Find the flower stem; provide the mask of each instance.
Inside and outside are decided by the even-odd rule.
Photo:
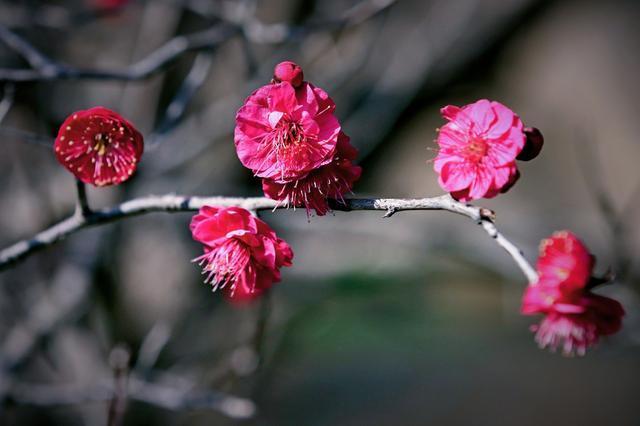
[[[88,216],[93,212],[89,206],[86,192],[86,188],[85,184],[81,181],[77,179],[76,182],[77,196],[76,211],[80,213],[84,217]]]

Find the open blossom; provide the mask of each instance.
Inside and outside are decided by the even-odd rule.
[[[343,196],[352,190],[354,182],[359,179],[362,169],[351,162],[357,157],[357,150],[350,144],[349,137],[341,132],[338,138],[336,153],[330,163],[308,173],[305,177],[292,182],[282,183],[269,179],[263,179],[263,191],[267,197],[280,201],[285,205],[297,207],[305,206],[308,211],[313,208],[320,217],[329,211],[328,199],[343,200]]]
[[[437,141],[439,148],[438,154],[434,162],[434,169],[439,175],[439,182],[442,188],[451,193],[454,198],[465,202],[481,198],[491,198],[509,189],[519,177],[515,159],[524,148],[526,139],[523,128],[523,123],[515,113],[500,103],[483,99],[462,108],[450,105],[442,108],[441,113],[448,123],[439,130]]]
[[[284,183],[293,181],[301,178],[311,171],[331,162],[335,153],[340,125],[334,114],[335,105],[326,92],[304,81],[296,89],[288,80],[262,86],[249,97],[237,113],[234,138],[238,156],[243,165],[252,170],[256,176]]]
[[[537,266],[539,281],[529,285],[524,295],[521,311],[524,315],[545,314],[543,320],[531,329],[536,332],[536,340],[542,348],[548,347],[554,350],[560,348],[565,355],[584,355],[587,349],[597,343],[600,336],[612,334],[620,329],[624,310],[618,302],[612,299],[595,294],[590,291],[591,274],[594,264],[594,258],[578,238],[568,231],[561,231],[542,241]]]
[[[134,127],[131,123],[115,112],[102,107],[96,107],[87,110],[75,112],[64,121],[59,130],[54,146],[54,150],[58,161],[81,181],[97,186],[103,186],[121,183],[129,178],[135,171],[143,152],[143,137]]]
[[[229,298],[240,301],[252,299],[260,295],[275,283],[280,281],[280,267],[292,265],[293,252],[285,241],[277,237],[274,231],[263,221],[255,217],[247,210],[237,207],[222,208],[205,206],[191,219],[190,228],[194,239],[204,245],[204,254],[192,260],[203,267],[202,273],[206,276],[205,283],[213,285],[213,290],[224,289]]]
[[[587,349],[597,343],[600,336],[609,335],[615,333],[621,328],[624,311],[620,303],[612,299],[587,292],[582,298],[574,300],[570,303],[553,303],[542,312],[546,314],[540,323],[530,328],[536,333],[535,340],[542,349],[548,347],[553,350],[560,349],[564,355],[584,355]]]

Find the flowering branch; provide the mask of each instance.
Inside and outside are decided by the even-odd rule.
[[[73,215],[28,239],[16,243],[0,252],[0,271],[7,268],[39,250],[56,243],[68,236],[86,228],[152,212],[178,212],[197,211],[202,207],[207,205],[225,207],[239,207],[252,211],[275,210],[285,207],[276,201],[262,197],[239,198],[235,197],[208,197],[169,195],[136,198],[110,208],[90,212],[84,215],[78,210]],[[478,223],[514,260],[530,283],[537,281],[537,273],[518,248],[499,232],[494,222],[495,214],[491,210],[459,202],[447,195],[437,196],[438,197],[405,199],[381,198],[360,198],[346,199],[342,202],[333,202],[331,208],[337,211],[384,211],[387,218],[400,211],[439,210],[452,212],[466,217]]]

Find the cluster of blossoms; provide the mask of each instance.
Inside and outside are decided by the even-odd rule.
[[[305,81],[302,69],[294,62],[282,62],[275,67],[273,82],[258,89],[248,97],[237,113],[234,138],[238,156],[243,165],[253,171],[254,175],[262,179],[262,187],[266,196],[292,207],[304,206],[309,214],[311,208],[320,216],[329,212],[329,199],[342,200],[343,195],[351,191],[354,182],[360,177],[361,169],[352,163],[357,155],[334,114],[335,104],[325,91]],[[226,294],[231,300],[240,301],[249,300],[259,296],[280,280],[280,267],[292,265],[293,253],[289,245],[277,237],[268,225],[244,209],[203,207],[191,222],[192,237],[204,245],[204,254],[193,260],[202,266],[207,282],[215,289],[227,289]]]
[[[532,327],[536,334],[536,340],[542,348],[549,347],[553,350],[560,348],[565,355],[584,355],[586,349],[596,344],[600,336],[613,334],[620,329],[624,311],[621,305],[615,300],[592,293],[591,289],[602,281],[591,277],[595,259],[579,239],[573,233],[566,231],[555,232],[550,238],[542,240],[537,267],[539,277],[538,281],[529,285],[524,294],[521,311],[524,315],[541,314],[545,315],[541,323]]]
[[[326,215],[332,202],[344,202],[343,196],[351,191],[362,170],[354,163],[357,153],[335,115],[335,104],[326,92],[305,80],[302,68],[289,61],[276,65],[273,80],[250,95],[237,113],[234,140],[240,162],[261,179],[264,195],[288,207],[305,207],[308,215],[313,209],[318,216]],[[544,139],[537,129],[525,126],[519,116],[500,103],[483,99],[463,107],[447,106],[440,111],[447,122],[438,132],[437,142],[439,149],[434,165],[441,187],[455,199],[465,202],[481,198],[491,198],[510,189],[519,177],[516,160],[528,161],[540,154]],[[581,355],[601,337],[620,330],[624,310],[618,301],[591,293],[592,288],[603,281],[592,277],[594,258],[578,238],[568,231],[561,231],[542,241],[537,267],[539,279],[526,288],[521,310],[524,315],[544,314],[543,321],[533,327],[538,344],[571,355]],[[280,268],[292,265],[293,251],[267,224],[243,208],[205,206],[192,219],[190,227],[193,238],[203,245],[204,253],[192,260],[201,266],[206,282],[235,302],[257,298],[280,280]],[[120,184],[132,176],[143,153],[143,137],[132,124],[115,112],[101,106],[69,115],[60,128],[54,147],[57,160],[82,182],[98,186]]]
[[[325,91],[304,80],[302,68],[291,62],[284,62],[276,66],[272,83],[258,89],[248,97],[237,113],[234,139],[239,159],[244,166],[252,170],[255,176],[262,178],[263,191],[267,197],[277,200],[286,206],[298,207],[304,206],[309,214],[312,208],[320,217],[329,211],[329,200],[343,200],[343,195],[351,191],[354,183],[360,177],[361,168],[352,163],[357,155],[357,151],[350,143],[334,113],[336,105]]]
[[[491,198],[510,189],[520,177],[515,160],[529,161],[539,154],[543,145],[543,137],[538,129],[525,126],[517,114],[499,102],[483,99],[463,107],[449,106],[442,108],[441,113],[448,122],[439,130],[437,140],[439,150],[434,162],[434,169],[439,176],[439,185],[456,199],[465,202],[481,198]],[[594,294],[590,291],[599,281],[592,277],[594,258],[576,236],[567,231],[561,231],[542,241],[537,267],[539,276],[538,281],[529,285],[525,292],[521,312],[526,315],[545,314],[544,320],[531,328],[537,333],[535,339],[542,348],[560,349],[566,355],[583,355],[588,348],[596,344],[600,336],[612,334],[620,329],[624,310],[616,300]]]

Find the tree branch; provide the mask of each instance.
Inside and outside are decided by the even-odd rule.
[[[28,239],[16,243],[0,252],[0,271],[5,269],[34,253],[63,239],[68,236],[86,228],[152,212],[181,212],[196,211],[206,205],[226,207],[236,206],[252,211],[273,210],[285,208],[279,202],[267,198],[257,197],[248,198],[226,197],[203,197],[193,196],[164,195],[137,198],[109,208],[89,212],[86,216],[79,212]],[[508,252],[531,284],[537,281],[537,274],[518,248],[500,233],[494,223],[495,216],[491,210],[458,202],[447,195],[437,197],[408,199],[364,198],[347,199],[343,202],[333,201],[331,207],[337,211],[360,211],[369,210],[386,212],[385,218],[402,211],[431,210],[440,210],[452,212],[469,218],[480,225],[495,241]]]

